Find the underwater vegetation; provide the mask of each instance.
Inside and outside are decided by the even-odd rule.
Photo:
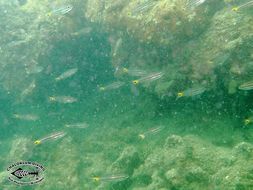
[[[45,168],[44,179],[41,183],[28,186],[20,186],[19,189],[52,189],[137,190],[203,190],[247,190],[253,189],[253,58],[253,1],[247,0],[116,0],[46,0],[42,1],[24,0],[11,1],[3,0],[0,3],[0,72],[0,122],[1,133],[0,144],[0,189],[16,189],[17,185],[8,180],[9,172],[5,169],[13,163],[26,160],[41,163]],[[21,178],[36,178],[36,171],[28,171],[21,168],[12,173]]]

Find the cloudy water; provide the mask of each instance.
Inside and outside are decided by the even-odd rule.
[[[0,190],[68,190],[209,190],[253,190],[253,27],[253,2],[249,0],[134,0],[130,1],[118,0],[46,0],[42,1],[26,0],[1,0],[0,5],[0,72]]]

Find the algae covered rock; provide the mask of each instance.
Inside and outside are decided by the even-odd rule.
[[[65,137],[62,141],[57,143],[52,146],[44,144],[41,144],[49,147],[36,147],[35,153],[40,156],[41,160],[40,163],[42,163],[45,168],[45,183],[43,183],[39,186],[36,187],[36,190],[45,189],[55,188],[60,189],[65,189],[66,187],[76,189],[74,188],[78,188],[78,181],[80,180],[77,172],[79,168],[79,164],[80,160],[78,157],[78,151],[77,147],[73,145],[72,137]],[[49,152],[41,151],[46,148],[51,151]],[[50,162],[45,162],[45,159],[47,159],[50,158]]]
[[[95,22],[99,22],[106,26],[110,31],[109,27],[112,27],[116,29],[122,29],[128,32],[134,38],[144,42],[153,42],[165,45],[166,44],[175,44],[178,40],[192,35],[196,35],[203,30],[208,23],[208,16],[214,12],[208,7],[220,2],[218,1],[213,1],[207,4],[204,4],[200,6],[196,3],[191,4],[186,0],[174,1],[176,0],[164,0],[160,1],[148,0],[141,0],[129,2],[125,1],[115,1],[117,0],[103,1],[95,0],[93,1],[88,1],[85,14],[87,18]]]
[[[87,19],[102,25],[105,30],[113,36],[117,36],[115,41],[121,43],[112,43],[112,64],[117,72],[121,73],[123,67],[131,68],[132,67],[149,72],[160,71],[164,72],[163,79],[154,83],[152,89],[149,84],[143,85],[150,92],[157,95],[162,98],[168,96],[173,96],[182,90],[195,86],[199,86],[204,87],[209,90],[222,91],[221,86],[225,87],[228,94],[233,94],[237,92],[238,85],[243,81],[249,80],[253,68],[249,66],[252,61],[250,54],[252,47],[249,45],[252,40],[252,34],[248,31],[252,30],[252,16],[243,12],[238,13],[230,10],[228,2],[218,1],[195,1],[179,0],[181,1],[167,0],[156,1],[150,0],[141,0],[129,2],[112,0],[108,1],[88,1],[85,14]]]
[[[2,29],[0,32],[1,36],[0,43],[1,41],[0,51],[2,55],[0,59],[1,63],[0,68],[3,74],[0,80],[3,90],[16,96],[29,86],[30,82],[38,80],[38,74],[47,70],[51,63],[46,61],[46,57],[50,52],[54,46],[54,43],[67,38],[72,32],[77,30],[73,15],[65,15],[67,14],[57,12],[58,8],[66,6],[66,2],[57,1],[53,2],[48,0],[36,2],[29,0],[23,2],[19,1],[1,1],[1,22],[0,26]]]
[[[133,184],[141,189],[145,187],[147,189],[161,189],[165,188],[174,189],[211,189],[215,188],[220,189],[231,189],[244,188],[246,189],[252,187],[252,165],[252,160],[248,159],[248,153],[252,149],[251,145],[245,145],[245,143],[241,143],[235,146],[235,152],[225,148],[219,148],[194,136],[181,137],[176,135],[172,135],[167,138],[163,148],[157,148],[151,153],[134,173],[132,178],[133,180]],[[246,150],[246,157],[240,155],[241,153],[237,154],[238,150],[245,152]]]
[[[11,164],[17,160],[25,160],[25,159],[30,157],[32,153],[31,152],[32,148],[33,150],[33,143],[32,145],[31,140],[24,137],[20,138],[18,138],[13,140],[9,153],[9,155],[7,156],[9,164]]]
[[[243,157],[245,159],[251,159],[253,155],[253,145],[249,143],[243,142],[242,142],[238,144],[234,147],[234,152],[236,157]]]
[[[122,172],[128,174],[132,174],[135,168],[140,165],[141,160],[138,152],[136,148],[132,146],[130,147],[126,147],[122,152],[118,158],[112,165],[111,167],[113,171],[116,171],[113,173]]]

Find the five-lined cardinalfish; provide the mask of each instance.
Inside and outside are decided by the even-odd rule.
[[[21,93],[21,98],[22,100],[26,97],[32,94],[33,91],[36,87],[35,80],[33,80],[26,89],[24,89]]]
[[[248,91],[249,90],[253,90],[253,81],[248,81],[250,82],[246,82],[242,84],[238,87],[239,90],[243,90]]]
[[[82,123],[75,123],[69,124],[65,124],[65,127],[70,128],[76,128],[83,129],[88,127],[88,124],[84,122],[80,122]]]
[[[117,175],[103,176],[95,176],[91,178],[93,180],[97,182],[116,182],[125,180],[129,178],[129,176],[125,174],[115,174]]]
[[[144,2],[137,5],[133,10],[128,13],[129,16],[135,16],[140,15],[151,10],[157,3],[157,1],[151,0],[145,0]]]
[[[114,57],[118,55],[119,49],[121,48],[123,40],[121,39],[123,38],[118,38],[116,42],[115,43],[115,44],[113,48],[112,56]]]
[[[186,8],[194,9],[195,8],[199,6],[205,2],[207,0],[188,0],[186,4]]]
[[[13,118],[22,120],[31,121],[35,121],[39,119],[39,116],[38,116],[34,114],[13,114]]]
[[[53,8],[52,11],[51,10],[48,14],[47,12],[47,16],[58,15],[64,15],[69,12],[73,9],[73,6],[70,4],[66,4],[68,5],[63,5],[59,7]]]
[[[65,80],[66,79],[74,75],[78,70],[77,68],[74,68],[70,69],[64,72],[54,79],[57,81]]]
[[[191,97],[199,95],[205,92],[206,90],[206,88],[204,87],[193,87],[195,88],[190,88],[186,90],[178,92],[177,95],[177,99],[183,97]]]
[[[41,139],[39,139],[35,141],[34,142],[35,145],[38,145],[43,143],[47,141],[60,139],[61,138],[65,136],[66,134],[65,132],[59,131],[61,132],[56,132],[49,135]]]
[[[249,2],[243,4],[232,8],[232,11],[237,12],[241,10],[242,9],[243,9],[253,6],[253,1],[249,1]]]
[[[115,82],[114,82],[110,84],[105,86],[101,86],[99,87],[99,91],[105,91],[110,90],[117,89],[121,87],[125,84],[125,82],[119,81]]]
[[[75,98],[70,96],[50,96],[49,99],[50,102],[54,102],[66,104],[71,103],[73,103],[79,101]]]
[[[146,71],[139,69],[132,69],[134,68],[130,69],[126,68],[122,68],[123,73],[128,74],[130,76],[138,77],[142,77],[147,76],[148,73]]]
[[[72,32],[71,35],[74,36],[80,36],[88,34],[92,31],[92,28],[90,27],[85,27],[75,32]]]
[[[151,135],[153,135],[159,132],[163,129],[164,129],[164,126],[160,126],[158,127],[152,128],[147,131],[146,131],[143,133],[141,133],[138,135],[141,140],[142,138],[142,140]]]
[[[137,85],[140,83],[149,82],[151,82],[159,79],[165,74],[162,72],[156,72],[158,73],[153,73],[143,77],[139,79],[135,80],[132,81],[132,84]]]

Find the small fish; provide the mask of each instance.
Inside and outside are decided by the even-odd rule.
[[[41,66],[37,64],[36,65],[34,61],[34,64],[27,65],[25,69],[25,70],[28,75],[32,74],[36,74],[42,72],[44,68]]]
[[[152,0],[144,0],[146,1],[138,5],[131,11],[130,15],[132,16],[136,16],[140,14],[142,14],[152,9],[157,3],[156,1]]]
[[[249,2],[243,4],[239,6],[237,6],[232,8],[232,11],[237,12],[242,9],[247,8],[253,6],[253,1],[249,1]]]
[[[88,127],[88,124],[84,122],[80,123],[76,123],[70,124],[65,124],[65,127],[70,128],[83,128],[81,129],[86,128]]]
[[[253,88],[253,81],[249,81],[249,82],[244,83],[239,86],[238,89],[248,91],[248,90],[252,90]]]
[[[188,0],[186,5],[186,9],[187,8],[193,9],[204,3],[206,0]]]
[[[127,75],[131,76],[142,77],[147,75],[147,72],[143,70],[137,69],[130,69],[124,68],[122,69],[123,73],[129,74]]]
[[[52,102],[64,103],[64,104],[77,102],[78,100],[76,98],[69,96],[51,96],[50,98],[49,96],[49,101]]]
[[[159,126],[159,127],[149,129],[149,130],[145,132],[138,135],[142,140],[146,138],[146,137],[157,133],[161,131],[164,127],[163,126]]]
[[[34,171],[32,172],[24,170],[20,168],[18,168],[18,169],[12,172],[11,174],[18,178],[19,179],[23,179],[21,178],[31,175],[36,176],[40,175],[38,173],[38,171]]]
[[[125,180],[129,178],[129,176],[124,174],[119,174],[115,175],[101,177],[97,176],[91,178],[95,181],[98,182],[100,181],[101,182],[110,182],[121,181]]]
[[[62,74],[55,78],[56,81],[59,81],[64,80],[74,75],[78,70],[77,68],[73,68],[71,69],[70,69],[62,73]]]
[[[89,34],[92,30],[92,28],[90,27],[87,27],[83,28],[76,32],[71,33],[72,36],[79,36]]]
[[[113,48],[113,51],[112,56],[114,57],[118,55],[118,52],[120,48],[122,45],[122,40],[123,42],[122,38],[119,38],[116,42]]]
[[[135,80],[132,81],[132,84],[136,85],[140,83],[147,82],[149,82],[157,80],[161,78],[164,74],[163,72],[156,72],[158,73],[154,73],[147,75],[149,76],[145,76],[139,79]]]
[[[29,121],[35,121],[39,119],[39,117],[37,115],[33,114],[13,114],[13,117],[17,119]]]
[[[67,134],[66,133],[61,131],[62,132],[59,132],[53,133],[41,139],[39,139],[35,141],[34,140],[34,144],[38,145],[39,144],[43,143],[49,140],[55,140],[63,137]]]
[[[191,88],[177,93],[177,99],[181,97],[190,97],[202,94],[203,93],[207,90],[206,89],[205,87],[194,87],[196,88]]]
[[[36,86],[35,81],[33,80],[26,89],[24,89],[21,93],[21,97],[22,101],[23,99],[31,94],[32,94],[32,93]]]
[[[125,82],[119,81],[115,82],[113,82],[113,83],[106,86],[103,86],[99,87],[99,90],[102,91],[110,90],[117,89],[121,87],[125,84]]]
[[[65,5],[54,9],[46,15],[49,15],[47,16],[56,15],[63,15],[69,12],[73,9],[73,6],[70,4],[66,5]]]

